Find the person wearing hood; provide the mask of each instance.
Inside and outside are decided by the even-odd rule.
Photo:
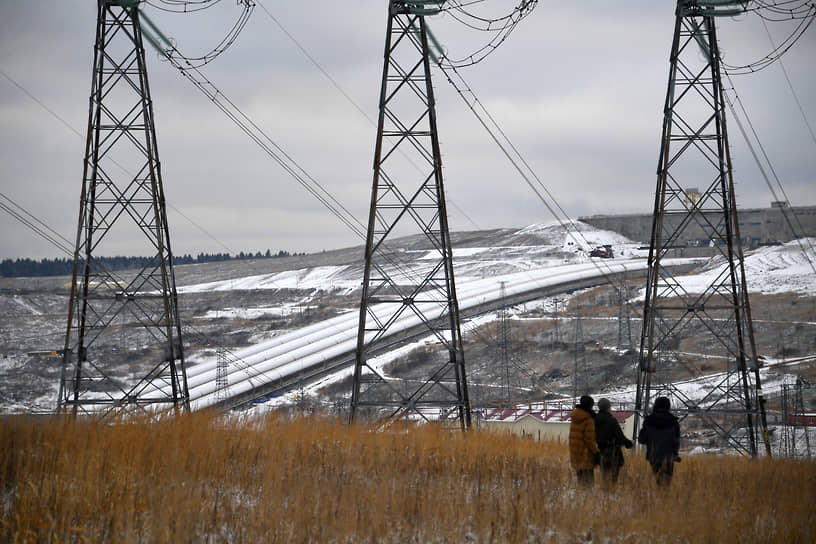
[[[603,397],[598,403],[598,412],[595,418],[595,427],[596,439],[600,452],[600,469],[604,481],[612,484],[616,483],[620,470],[624,463],[624,459],[621,447],[632,448],[633,444],[624,434],[617,420],[610,414],[611,402]]]
[[[594,468],[598,463],[599,450],[596,442],[595,431],[595,414],[592,409],[594,405],[594,400],[591,396],[585,395],[580,398],[579,403],[572,412],[569,433],[569,442],[570,462],[572,467],[576,472],[579,484],[590,485],[594,482]]]
[[[678,420],[670,411],[670,400],[666,397],[659,397],[655,400],[652,413],[644,418],[643,425],[637,441],[646,446],[646,457],[649,462],[656,477],[658,485],[669,485],[673,476],[674,462],[679,461],[679,442],[680,430]]]

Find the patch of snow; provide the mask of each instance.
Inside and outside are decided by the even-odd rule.
[[[746,253],[744,264],[747,284],[750,293],[774,294],[785,293],[795,293],[812,296],[816,295],[816,278],[811,263],[816,262],[816,251],[812,250],[815,239],[804,239],[792,241],[778,246],[767,246]],[[716,281],[727,281],[727,266],[723,257],[717,257],[700,273],[674,277],[687,293],[702,293]],[[640,290],[638,297],[631,299],[630,303],[642,301],[645,296],[645,288]]]
[[[13,295],[12,299],[15,304],[21,307],[29,312],[34,315],[43,315],[43,312],[34,306],[29,303],[22,297],[18,295]]]
[[[210,310],[198,318],[201,319],[215,319],[219,318],[238,319],[255,319],[264,316],[283,317],[298,313],[305,311],[308,308],[300,305],[286,304],[272,307],[244,308],[227,308],[220,310]]]
[[[258,275],[186,286],[178,288],[179,293],[190,293],[222,291],[268,289],[301,289],[334,290],[354,288],[360,284],[359,278],[353,280],[343,276],[343,272],[347,270],[350,266],[324,266],[312,268],[292,270],[271,274]]]

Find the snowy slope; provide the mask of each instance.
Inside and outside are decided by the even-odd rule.
[[[237,361],[231,365],[228,377],[231,394],[236,395],[248,391],[264,382],[281,378],[353,350],[356,343],[358,313],[353,311],[238,351],[234,355]],[[458,284],[457,291],[460,309],[465,310],[496,300],[501,296],[510,296],[606,274],[645,269],[646,261],[633,259],[606,263],[601,268],[595,263],[570,264],[512,273],[485,279],[463,281]],[[198,409],[214,403],[216,360],[210,360],[188,369],[188,382],[192,405]],[[389,334],[396,334],[420,324],[419,318],[411,312],[389,329]],[[373,312],[386,316],[390,310],[387,305],[379,305]],[[505,284],[505,294],[500,293],[499,283]],[[427,313],[433,310],[432,304],[422,310]]]
[[[564,226],[558,223],[533,225],[502,235],[500,245],[461,247],[453,249],[459,309],[464,310],[499,300],[501,282],[505,287],[504,296],[512,296],[555,285],[627,271],[643,270],[646,265],[645,254],[637,244],[614,232],[600,230],[578,222]],[[358,312],[352,311],[331,319],[282,335],[231,354],[232,363],[229,370],[230,395],[238,395],[269,381],[276,380],[352,351],[356,344]],[[350,291],[360,286],[361,266],[324,266],[313,268],[180,287],[181,293],[243,289],[279,289],[288,288]],[[215,403],[216,360],[209,359],[188,369],[188,383],[192,405],[198,409]],[[590,259],[587,252],[594,246],[610,244],[619,258],[612,260]],[[424,260],[432,267],[439,256],[426,250],[407,250],[406,254],[414,253],[412,260],[421,267]],[[389,330],[389,334],[396,334],[421,323],[415,314],[405,314],[404,318]],[[382,306],[373,311],[387,315],[389,308]],[[253,309],[235,310],[251,317]],[[433,306],[422,309],[430,316]],[[677,263],[693,261],[677,259]]]
[[[813,295],[816,291],[816,276],[812,263],[816,262],[816,253],[814,249],[815,239],[803,239],[792,241],[780,246],[771,246],[760,248],[746,255],[745,260],[745,269],[749,292],[757,292],[767,294],[775,294],[785,292]],[[719,258],[699,274],[682,278],[681,283],[688,292],[701,292],[715,278],[722,274],[727,265],[724,258]]]
[[[457,288],[460,306],[463,310],[498,299],[500,282],[505,284],[506,297],[568,282],[617,272],[641,270],[647,265],[645,259],[590,260],[586,255],[586,248],[607,244],[612,245],[618,255],[642,255],[635,244],[615,233],[582,228],[581,235],[566,235],[559,225],[532,225],[513,233],[510,238],[535,238],[541,245],[456,248]],[[354,311],[236,352],[228,379],[231,394],[241,394],[266,381],[277,379],[353,350],[356,340],[358,313]],[[746,256],[746,272],[751,290],[767,293],[790,291],[806,294],[816,294],[816,279],[798,242],[780,246],[762,248]],[[276,284],[299,277],[302,283],[317,288],[352,289],[359,284],[359,279],[345,277],[350,267],[324,267],[324,269],[243,279],[254,288],[276,288]],[[215,361],[210,360],[191,368],[189,376],[191,399],[196,408],[214,403]],[[680,278],[690,292],[709,281],[720,272],[723,265],[714,261],[700,273]],[[688,384],[689,395],[703,395],[718,378],[712,377]],[[394,334],[419,324],[416,316],[409,316],[390,331]],[[485,268],[498,268],[509,272],[483,278]],[[191,287],[193,289],[219,289],[227,287],[219,283]],[[632,391],[619,392],[627,401]],[[519,252],[522,258],[512,258]]]
[[[463,237],[470,243],[457,245],[454,250],[454,262],[460,307],[464,310],[498,299],[501,282],[505,284],[506,296],[535,291],[545,286],[622,271],[643,270],[646,265],[646,252],[638,249],[639,245],[613,232],[599,230],[582,223],[570,224],[568,233],[557,223],[530,225],[522,229],[506,229],[485,235],[477,232]],[[235,352],[228,379],[231,393],[237,394],[289,373],[351,351],[356,341],[358,312],[353,310],[330,319],[273,338]],[[787,291],[816,297],[816,276],[810,263],[816,260],[812,247],[814,240],[803,240],[747,252],[745,262],[749,291],[771,294]],[[320,266],[213,282],[196,283],[178,288],[181,293],[228,292],[234,290],[268,290],[295,289],[347,293],[359,288],[362,275],[362,264],[333,266],[329,261]],[[216,360],[208,359],[187,368],[192,404],[199,408],[214,403],[215,374]],[[239,307],[217,310],[217,315],[207,317],[237,317],[250,318],[264,314],[285,316],[299,309],[297,304],[288,303],[279,307]],[[723,267],[722,261],[711,260],[691,275],[680,278],[687,290],[693,292],[717,274]],[[587,249],[606,244],[613,246],[616,259],[589,259]],[[428,251],[421,249],[406,249],[406,253],[414,253],[416,262],[422,262]],[[411,327],[417,323],[407,320],[393,329],[394,333]],[[0,362],[0,366],[17,364],[14,359]],[[803,251],[806,247],[810,262]],[[620,391],[622,398],[629,392]]]

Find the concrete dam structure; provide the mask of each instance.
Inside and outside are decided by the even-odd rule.
[[[739,229],[743,245],[746,249],[766,245],[773,245],[804,237],[816,237],[816,206],[802,206],[790,207],[784,202],[773,202],[769,208],[751,208],[738,210]],[[596,215],[578,218],[579,220],[598,228],[617,232],[634,241],[640,242],[648,247],[650,241],[653,218],[652,214],[624,214],[620,215]],[[710,222],[715,224],[720,220],[717,213],[701,211],[700,214],[707,217],[694,221],[684,231],[684,238],[678,241],[677,250],[710,247],[723,242],[712,238],[705,226]],[[689,216],[675,217],[666,215],[664,222],[679,221]]]

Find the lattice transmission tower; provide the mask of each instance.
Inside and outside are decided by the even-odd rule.
[[[677,5],[659,159],[640,348],[636,400],[636,412],[643,415],[656,395],[670,396],[674,410],[681,416],[683,428],[713,431],[729,448],[756,456],[760,433],[769,455],[770,450],[748,294],[733,181],[715,18],[740,11],[739,7],[723,5],[721,0],[678,0]],[[715,278],[691,292],[672,274],[665,261],[685,238],[684,233],[696,227],[708,233],[709,256],[717,256]],[[694,398],[679,384],[713,373],[704,398]],[[682,353],[706,353],[705,358]]]
[[[428,34],[424,16],[438,12],[439,2],[391,0],[389,7],[374,164],[374,172],[365,253],[365,263],[350,416],[418,417],[428,419],[432,413],[454,415],[463,429],[470,427],[470,411],[458,305],[456,294],[432,82],[429,59]],[[388,370],[377,363],[376,356],[388,350],[403,335],[415,336],[424,332],[434,339],[420,357],[412,357],[404,382],[388,377]],[[407,251],[394,251],[388,244],[400,236],[414,236]]]
[[[782,421],[779,454],[788,457],[805,457],[809,460],[812,459],[812,450],[809,429],[814,425],[810,422],[814,414],[805,410],[804,392],[810,393],[811,398],[816,390],[813,385],[808,384],[797,376],[795,383],[786,383],[782,385],[781,399],[782,407]]]
[[[620,350],[627,350],[632,348],[631,311],[629,303],[629,289],[626,272],[625,270],[620,284],[617,288],[618,308],[618,331],[617,348]]]
[[[222,347],[218,347],[216,350],[216,387],[215,396],[216,402],[223,402],[229,399],[230,395],[229,390],[229,362],[226,349]]]
[[[511,384],[510,338],[510,327],[508,319],[508,307],[506,303],[506,282],[500,282],[500,295],[502,304],[498,311],[498,315],[496,335],[496,342],[497,358],[499,365],[501,376],[500,381],[503,393],[503,400],[506,405],[509,405],[512,398]]]
[[[573,397],[578,400],[581,395],[589,394],[589,371],[586,359],[586,346],[583,332],[582,319],[580,308],[576,307],[574,322],[573,363]]]
[[[154,121],[137,0],[98,0],[97,24],[86,149],[67,326],[57,410],[93,412],[135,408],[146,405],[171,406],[181,410],[190,407],[173,264]],[[128,272],[112,272],[99,257],[125,254],[147,257]]]

